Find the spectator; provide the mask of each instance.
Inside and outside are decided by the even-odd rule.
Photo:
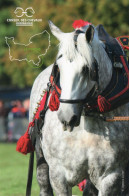
[[[29,111],[30,99],[27,99],[23,101],[23,105],[26,111],[26,117],[29,118]]]
[[[3,117],[5,112],[4,108],[4,104],[2,100],[0,100],[0,116],[2,116]]]
[[[18,100],[13,103],[14,105],[15,106],[11,109],[11,113],[13,114],[13,117],[25,117],[26,110],[25,109],[22,105],[22,102]]]

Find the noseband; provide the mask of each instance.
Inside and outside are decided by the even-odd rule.
[[[85,101],[85,99],[74,99],[76,100],[72,99],[59,99],[60,102],[63,103],[76,104],[80,103],[84,103]]]
[[[94,92],[98,91],[96,87],[96,85],[94,85],[90,92],[88,94],[86,98],[84,99],[60,99],[58,100],[62,103],[75,104],[81,104],[88,103],[88,101],[92,99],[93,97],[93,99],[96,97],[94,97],[96,93]]]

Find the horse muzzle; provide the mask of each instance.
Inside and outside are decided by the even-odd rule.
[[[66,104],[60,103],[60,105],[57,115],[58,113],[58,117],[60,121],[63,125],[64,130],[67,130],[72,131],[74,127],[78,126],[80,123],[80,118],[82,109],[80,108],[83,108],[77,105],[79,104],[72,104],[64,103]]]

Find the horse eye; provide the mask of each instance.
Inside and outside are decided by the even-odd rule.
[[[87,66],[83,66],[82,69],[82,74],[84,75],[88,74],[89,70]]]

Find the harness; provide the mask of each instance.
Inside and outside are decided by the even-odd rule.
[[[129,100],[129,65],[127,61],[127,57],[123,49],[125,49],[125,43],[119,42],[120,38],[119,37],[115,39],[108,35],[106,31],[104,29],[102,25],[100,25],[97,27],[98,31],[99,39],[105,43],[106,49],[105,49],[112,63],[112,68],[113,72],[111,80],[108,85],[105,89],[100,95],[104,97],[111,105],[112,106],[108,109],[104,111],[105,112],[112,110],[123,104],[128,102]],[[96,103],[97,105],[97,100],[93,100],[87,103],[91,107],[87,107],[92,111],[98,111],[98,107],[95,107]],[[123,36],[124,38],[124,40],[129,38],[128,36]],[[92,103],[94,102],[95,104]]]
[[[115,38],[110,37],[104,29],[102,25],[97,26],[98,31],[99,39],[104,42],[104,43],[106,47],[105,49],[112,63],[112,77],[107,87],[101,92],[99,92],[98,64],[96,60],[94,60],[92,72],[90,75],[91,79],[97,82],[97,86],[94,86],[93,88],[87,96],[87,98],[83,99],[58,99],[63,103],[67,103],[71,104],[80,103],[84,104],[85,112],[87,115],[92,112],[97,112],[102,113],[110,111],[128,102],[129,100],[129,65],[127,61],[127,57],[124,51],[124,49],[129,49],[127,45],[129,42],[129,36],[121,36],[115,39]],[[85,33],[79,30],[78,29],[75,33],[74,39],[75,43],[75,47],[77,48],[77,38],[80,33]],[[100,106],[99,104],[101,104],[101,108]],[[55,85],[58,86],[58,84]]]

